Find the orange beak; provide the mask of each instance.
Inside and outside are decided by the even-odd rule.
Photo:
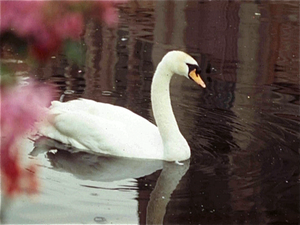
[[[201,78],[199,74],[196,73],[196,69],[192,70],[189,74],[189,77],[196,82],[196,83],[204,88],[206,88],[206,86],[204,82]]]

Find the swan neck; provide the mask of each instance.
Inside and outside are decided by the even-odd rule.
[[[188,158],[190,154],[190,150],[186,141],[180,132],[173,112],[171,103],[170,94],[170,82],[173,75],[172,71],[168,67],[162,60],[158,65],[155,73],[153,79],[151,89],[151,94],[152,108],[155,120],[159,130],[163,142],[164,148],[164,152],[165,158],[173,159],[177,157],[181,160],[184,158]]]
[[[151,90],[151,95],[152,107],[154,115],[155,120],[158,127],[161,135],[164,140],[172,134],[180,132],[172,109],[170,95],[170,82],[173,74],[165,68],[161,62],[158,66],[154,75]]]

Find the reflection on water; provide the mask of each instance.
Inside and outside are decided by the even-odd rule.
[[[40,138],[35,143],[35,147],[30,154],[32,156],[38,156],[38,155],[46,152],[47,156],[52,167],[56,169],[56,170],[68,172],[80,179],[85,180],[101,181],[108,182],[133,178],[139,178],[154,173],[154,172],[163,168],[163,162],[156,160],[146,160],[115,157],[109,157],[105,155],[100,155],[89,154],[82,152],[74,152],[74,149],[51,139],[45,138]],[[55,152],[50,151],[53,149],[60,150]]]
[[[207,88],[203,90],[185,78],[177,77],[171,81],[171,95],[173,108],[180,128],[192,148],[192,156],[189,163],[182,166],[166,163],[101,157],[92,155],[57,151],[29,157],[40,165],[43,188],[38,201],[34,203],[18,201],[9,211],[8,222],[16,223],[124,223],[205,224],[294,224],[299,222],[299,83],[299,6],[297,2],[275,2],[261,1],[249,2],[227,1],[145,1],[128,3],[120,8],[120,28],[111,30],[90,20],[83,37],[86,44],[86,61],[84,66],[79,66],[67,61],[63,55],[58,55],[48,64],[33,71],[42,80],[54,83],[59,87],[58,100],[63,94],[63,101],[83,97],[126,107],[153,122],[150,98],[150,87],[154,68],[165,53],[173,48],[183,50],[194,56],[201,65]],[[26,147],[28,154],[33,148],[32,143]]]

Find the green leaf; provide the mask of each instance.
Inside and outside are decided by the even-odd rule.
[[[67,58],[75,63],[80,66],[83,66],[85,62],[86,50],[84,42],[79,41],[67,40],[64,44],[64,52]]]
[[[1,62],[0,64],[0,77],[1,87],[5,87],[10,86],[16,83],[16,77],[15,77],[13,72],[6,66],[4,66]]]

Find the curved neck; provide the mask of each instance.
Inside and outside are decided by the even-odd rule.
[[[173,75],[173,74],[164,67],[162,61],[158,66],[154,75],[151,87],[151,97],[152,107],[154,115],[155,120],[158,127],[161,135],[164,141],[171,137],[175,133],[180,133],[171,105],[170,92],[169,88],[170,86],[170,81]]]
[[[165,158],[173,159],[177,157],[182,158],[177,160],[182,160],[190,154],[189,148],[186,141],[180,132],[172,109],[170,95],[170,83],[173,73],[169,70],[167,64],[166,66],[163,60],[158,65],[155,73],[153,79],[151,87],[151,96],[152,108],[155,120],[159,130],[164,146],[164,154]]]

